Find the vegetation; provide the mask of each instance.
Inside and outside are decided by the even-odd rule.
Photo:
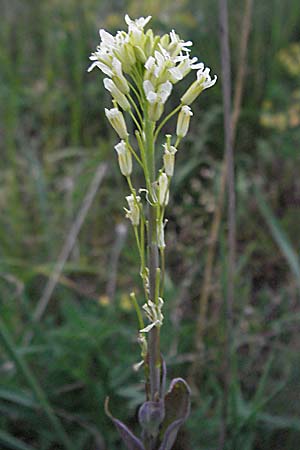
[[[96,72],[87,73],[89,53],[99,42],[96,30],[101,27],[114,31],[123,27],[123,18],[126,12],[132,17],[153,15],[152,27],[161,34],[175,28],[184,38],[193,40],[195,53],[221,77],[218,25],[218,2],[181,0],[150,1],[58,0],[2,1],[0,36],[0,142],[2,153],[0,176],[0,265],[0,450],[119,449],[122,443],[104,412],[104,397],[110,396],[110,408],[135,431],[137,408],[144,400],[142,372],[133,372],[132,367],[140,358],[135,335],[135,313],[128,295],[130,291],[142,292],[136,269],[139,259],[133,235],[122,213],[123,199],[128,193],[127,182],[120,177],[114,149],[116,139],[103,114],[109,99]],[[223,127],[221,81],[193,106],[194,117],[187,140],[179,153],[167,215],[169,219],[164,328],[161,345],[168,367],[168,380],[179,374],[188,379],[193,391],[191,416],[179,436],[176,449],[214,450],[218,448],[224,415],[224,369],[232,374],[227,397],[226,440],[224,448],[232,450],[298,450],[300,433],[299,405],[296,399],[300,388],[299,327],[300,262],[298,225],[300,220],[299,195],[299,35],[300,6],[298,0],[255,2],[249,12],[247,0],[229,1],[233,89],[234,96],[240,83],[240,68],[244,67],[241,104],[236,127],[235,154],[237,209],[237,256],[230,368],[223,357],[227,334],[225,305],[228,261],[226,208],[221,208],[223,153]],[[212,226],[220,216],[208,295],[204,296],[205,278],[212,246]],[[251,25],[245,52],[246,64],[240,58],[247,14]],[[191,80],[175,91],[167,107],[171,112]]]

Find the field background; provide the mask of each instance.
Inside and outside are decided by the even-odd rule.
[[[172,197],[168,208],[166,320],[162,345],[170,376],[186,376],[194,388],[192,414],[178,440],[177,450],[214,450],[218,448],[223,396],[224,344],[226,337],[225,305],[227,258],[227,222],[225,209],[218,232],[210,295],[207,303],[203,304],[203,282],[211,245],[211,226],[219,212],[220,183],[224,150],[218,17],[218,2],[214,0],[127,0],[1,0],[0,39],[0,338],[0,450],[55,450],[64,448],[62,435],[54,431],[44,411],[50,404],[77,450],[115,450],[123,448],[116,432],[103,410],[104,398],[110,395],[112,411],[135,429],[136,409],[143,399],[142,372],[132,372],[132,365],[139,360],[135,317],[128,295],[132,289],[141,292],[138,274],[138,258],[132,234],[124,218],[123,209],[127,188],[117,166],[114,149],[116,137],[105,120],[104,109],[109,103],[99,70],[87,74],[88,56],[98,43],[98,28],[104,28],[113,32],[124,27],[124,16],[153,15],[152,28],[161,34],[174,28],[183,38],[194,42],[193,52],[219,75],[219,81],[214,88],[203,93],[193,107],[194,115],[189,136],[178,155]],[[299,450],[300,434],[300,303],[300,232],[300,152],[300,0],[255,0],[249,13],[249,0],[230,0],[229,5],[233,92],[240,86],[239,74],[241,65],[245,68],[241,108],[238,119],[235,147],[237,210],[237,258],[233,337],[230,364],[232,380],[228,397],[228,417],[227,450]],[[243,25],[248,20],[252,23],[244,62],[239,52],[243,41]],[[36,395],[36,379],[47,401],[42,409]],[[172,100],[175,106],[184,87],[177,84]]]

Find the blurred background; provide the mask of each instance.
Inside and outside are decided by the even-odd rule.
[[[104,28],[113,33],[125,27],[124,16],[127,11],[132,18],[152,14],[151,27],[160,34],[174,29],[184,38],[194,42],[193,52],[219,75],[219,81],[213,89],[204,92],[193,106],[194,115],[189,135],[178,155],[172,198],[168,208],[166,318],[161,345],[171,376],[185,376],[193,387],[192,414],[178,440],[177,450],[214,450],[218,448],[224,396],[224,344],[226,340],[225,302],[227,261],[226,209],[222,212],[223,125],[217,0],[126,0],[1,0],[0,55],[0,136],[1,154],[0,177],[0,450],[52,450],[65,448],[61,434],[53,430],[44,409],[50,405],[77,450],[117,450],[123,447],[103,408],[105,396],[111,396],[110,409],[135,430],[137,408],[144,398],[142,372],[133,372],[132,367],[140,358],[136,337],[136,319],[128,295],[133,290],[142,294],[138,273],[138,258],[132,234],[124,218],[123,207],[127,188],[118,168],[113,147],[117,138],[105,120],[104,108],[110,104],[99,70],[87,73],[89,55],[99,42],[98,28]],[[226,450],[299,450],[300,434],[300,313],[299,296],[300,282],[299,235],[300,213],[299,141],[300,135],[300,0],[230,0],[229,11],[234,106],[237,213],[237,249],[236,286],[230,367],[231,383],[226,401],[228,405]],[[176,105],[185,87],[178,83],[171,101]],[[36,395],[37,381],[46,400],[42,409]]]

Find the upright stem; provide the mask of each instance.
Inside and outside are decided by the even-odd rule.
[[[229,393],[231,382],[231,377],[233,326],[234,286],[235,261],[236,245],[235,201],[235,181],[232,126],[231,115],[231,76],[230,55],[229,36],[228,13],[228,7],[227,0],[219,0],[220,39],[221,47],[222,79],[223,106],[224,112],[224,138],[226,161],[228,200],[228,265],[227,288],[225,321],[226,331],[224,350],[224,387],[223,408],[218,450],[224,450],[226,443],[228,428],[228,413]]]
[[[159,266],[159,255],[156,236],[157,232],[156,231],[157,207],[149,204],[148,233],[148,256],[149,278],[149,282],[150,300],[155,301],[156,283],[156,277],[157,269]],[[150,332],[149,337],[149,345],[148,349],[150,381],[150,395],[152,402],[158,398],[160,389],[160,335],[158,327],[154,327]],[[146,118],[145,123],[145,132],[147,160],[149,169],[149,173],[151,188],[155,180],[155,166],[154,143],[154,137],[153,135],[154,127],[153,123]],[[152,191],[150,194],[150,198],[152,198]]]

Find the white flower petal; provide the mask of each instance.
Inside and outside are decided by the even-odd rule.
[[[151,84],[150,80],[145,80],[143,83],[144,93],[145,91],[146,97],[150,92],[154,92],[154,88],[152,82]]]

